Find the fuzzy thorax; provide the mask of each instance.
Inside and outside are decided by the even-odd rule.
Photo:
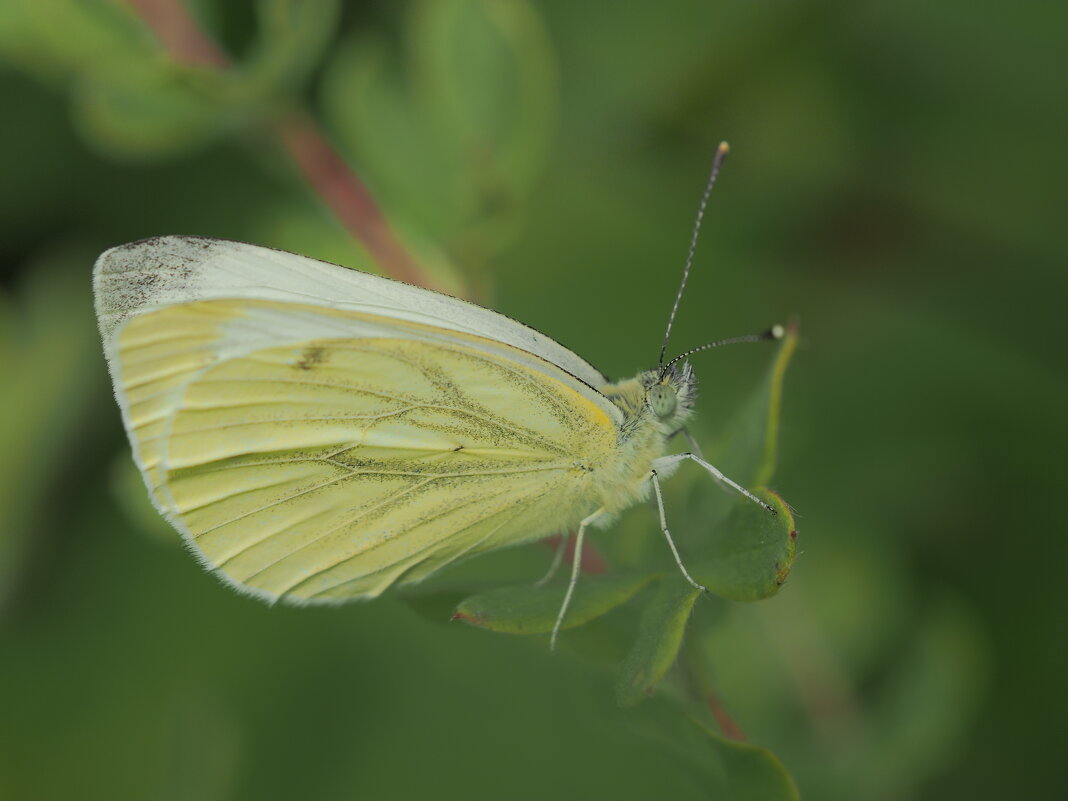
[[[605,510],[610,513],[621,511],[650,496],[651,487],[648,480],[653,461],[667,453],[669,439],[682,428],[692,413],[696,394],[696,381],[691,365],[684,363],[669,369],[663,376],[656,370],[646,371],[631,379],[600,387],[600,391],[622,410],[624,418],[617,447],[611,464],[605,465],[598,483]]]

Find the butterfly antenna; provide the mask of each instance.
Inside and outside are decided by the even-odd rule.
[[[670,334],[692,265],[699,233],[707,203],[721,167],[729,151],[729,144],[724,140],[718,147],[714,158],[707,183],[698,209],[682,277],[669,318],[658,360],[658,370],[662,371]]]
[[[689,350],[673,358],[665,365],[661,367],[658,378],[662,381],[673,365],[693,354],[723,345],[774,340],[781,340],[785,335],[785,330],[783,326],[778,324],[760,333],[733,337],[712,342]]]

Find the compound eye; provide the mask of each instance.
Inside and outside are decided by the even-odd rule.
[[[649,403],[655,415],[661,419],[669,417],[675,412],[677,404],[677,399],[675,391],[670,386],[659,384],[649,389]]]

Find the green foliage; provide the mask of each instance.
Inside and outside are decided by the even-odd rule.
[[[707,740],[707,744],[719,759],[722,772],[721,779],[726,786],[729,797],[738,801],[799,801],[800,796],[792,778],[775,755],[766,749],[725,737],[696,721],[692,721]]]
[[[705,721],[706,716],[688,715],[680,720],[676,709],[670,704],[654,700],[629,713],[630,724],[641,736],[651,739],[667,751],[674,754],[693,776],[701,791],[701,797],[734,801],[797,801],[800,797],[795,783],[778,758],[767,749],[736,739],[729,738],[711,728]]]
[[[123,80],[132,72],[143,70],[157,55],[157,49],[140,21],[125,4],[108,0],[42,0],[13,0],[0,7],[0,49],[6,59],[47,80],[63,82],[74,76],[92,80]]]
[[[455,618],[475,626],[493,631],[516,634],[544,634],[552,631],[561,603],[561,585],[551,584],[543,586],[518,586],[501,588],[466,598],[456,607]],[[649,574],[635,576],[623,575],[589,579],[576,588],[569,613],[562,628],[573,628],[587,623],[629,600],[655,577]]]
[[[791,323],[777,355],[766,372],[761,382],[739,406],[707,449],[709,459],[728,476],[748,487],[764,486],[771,482],[777,461],[778,438],[781,412],[783,376],[790,360],[796,351],[799,334],[797,323]],[[702,512],[710,520],[718,520],[731,513],[736,507],[733,497],[727,493],[707,493],[701,498]]]
[[[774,595],[784,583],[793,563],[796,551],[797,532],[791,511],[778,495],[766,490],[754,493],[777,510],[773,516],[753,502],[735,503],[727,518],[714,526],[705,539],[705,543],[694,555],[693,577],[716,595],[736,601],[757,601]]]
[[[616,691],[616,698],[622,706],[633,706],[650,693],[675,662],[693,606],[701,592],[679,577],[674,577],[661,583],[654,598],[646,606],[641,619],[637,638],[620,670]]]
[[[552,49],[535,8],[523,0],[424,0],[410,4],[402,54],[394,54],[384,42],[361,32],[341,44],[326,71],[324,108],[345,149],[364,167],[365,175],[398,226],[412,227],[458,256],[467,270],[478,270],[515,236],[525,199],[546,158],[556,109],[556,68]]]
[[[339,0],[318,0],[314,4],[297,0],[258,0],[256,5],[257,33],[250,55],[238,68],[243,84],[242,89],[265,106],[282,102],[299,92],[321,63],[336,33],[340,7]]]
[[[134,6],[112,0],[13,0],[0,9],[0,53],[45,79],[70,86],[75,114],[85,136],[100,149],[115,157],[140,159],[175,154],[228,133],[251,129],[287,106],[319,62],[335,30],[339,5],[333,0],[322,0],[311,5],[297,0],[259,0],[257,6],[258,37],[247,60],[228,70],[209,65],[186,65],[169,53],[138,17]]]
[[[88,409],[85,399],[99,391],[104,377],[93,367],[98,349],[92,338],[91,304],[86,284],[74,280],[68,264],[78,263],[85,254],[55,253],[32,262],[30,280],[12,297],[0,291],[0,372],[5,386],[0,401],[0,602],[0,617],[7,601],[24,579],[34,550],[42,545],[34,536],[49,510],[58,506],[53,502],[71,469],[72,446],[83,441],[80,430],[85,425]]]
[[[616,698],[623,707],[632,707],[647,698],[676,661],[692,610],[700,594],[675,571],[582,578],[578,584],[562,628],[571,629],[586,624],[631,600],[646,584],[655,583],[657,588],[647,597],[635,639],[617,673]],[[727,516],[713,527],[694,554],[693,576],[713,594],[737,601],[754,601],[773,596],[785,581],[795,557],[797,532],[791,511],[775,493],[757,491],[776,511],[775,515],[749,500],[734,493]],[[559,583],[542,586],[523,585],[497,588],[461,600],[453,617],[492,631],[516,634],[543,634],[552,631],[563,596],[563,586]],[[731,450],[739,465],[751,465],[749,475],[771,477],[776,457],[776,437],[786,365],[796,348],[797,326],[792,326],[781,344],[765,379],[738,418],[743,422],[730,432]],[[723,736],[713,735],[711,741],[721,761],[722,777],[738,798],[789,798],[777,789],[773,795],[761,796],[773,788],[793,787],[791,779],[772,754],[749,745],[734,747]],[[676,725],[686,726],[682,715]]]
[[[129,0],[5,0],[0,3],[0,174],[4,175],[0,232],[0,790],[2,798],[495,798],[521,784],[531,798],[796,798],[785,764],[808,799],[865,801],[889,798],[1059,799],[1067,718],[1060,704],[1063,543],[1056,499],[1063,491],[1063,233],[1064,183],[1058,172],[1068,115],[1054,77],[1063,73],[1063,12],[1057,4],[810,3],[776,7],[683,0],[599,4],[436,0],[370,3],[181,1],[226,58],[182,59]],[[647,586],[605,614],[564,633],[551,657],[544,636],[502,637],[446,621],[465,598],[532,583],[549,557],[541,545],[492,554],[402,595],[336,609],[269,608],[237,595],[202,572],[147,502],[109,395],[87,287],[92,256],[117,243],[164,232],[199,233],[267,244],[370,270],[371,256],[301,179],[276,136],[293,109],[316,119],[387,212],[390,224],[436,285],[466,292],[564,342],[617,378],[654,359],[702,178],[717,141],[729,138],[733,154],[716,191],[673,339],[682,348],[800,314],[806,345],[781,422],[754,349],[722,350],[698,357],[701,397],[693,432],[709,460],[746,487],[772,487],[797,507],[803,552],[772,523],[689,465],[664,486],[669,522],[686,564],[720,594],[688,600],[651,509],[639,507],[587,541],[607,570],[579,585],[648,576]],[[757,604],[724,600],[768,594],[796,557],[786,587]]]

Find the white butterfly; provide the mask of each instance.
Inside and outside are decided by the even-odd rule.
[[[693,453],[668,454],[669,439],[684,428],[696,392],[693,370],[679,358],[615,384],[586,362],[548,337],[494,312],[432,291],[280,251],[201,237],[165,236],[113,248],[98,258],[94,274],[96,309],[114,389],[137,462],[155,504],[207,567],[240,590],[272,601],[335,602],[376,596],[394,583],[419,581],[459,558],[577,528],[572,578],[552,637],[554,642],[577,579],[584,531],[652,495],[656,499],[664,532],[682,572],[691,583],[666,526],[659,480],[688,458],[761,505],[767,505]],[[742,341],[782,336],[777,328]]]

